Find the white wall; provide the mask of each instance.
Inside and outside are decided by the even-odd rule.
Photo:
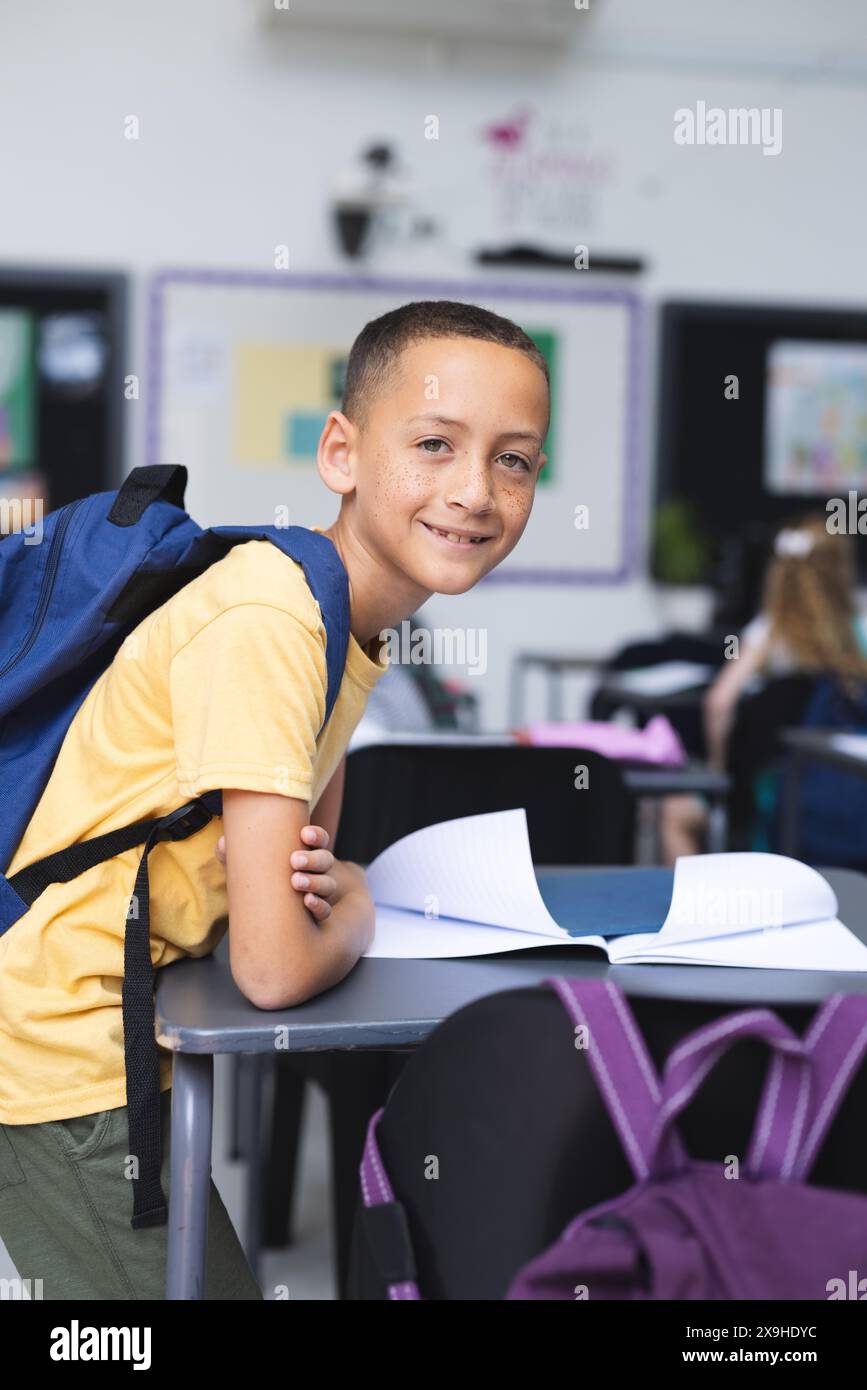
[[[558,120],[581,146],[608,161],[609,175],[587,191],[582,226],[549,225],[552,243],[644,254],[650,267],[639,288],[654,299],[675,294],[863,304],[867,299],[863,252],[867,214],[863,153],[867,122],[867,32],[860,0],[714,3],[704,0],[595,0],[577,17],[573,51],[550,57],[492,47],[447,54],[417,41],[359,40],[340,29],[321,35],[275,33],[260,22],[267,5],[256,0],[152,0],[146,5],[107,0],[31,5],[19,0],[0,13],[0,261],[17,263],[112,265],[132,271],[136,285],[131,369],[144,376],[144,290],[148,273],[166,264],[272,269],[274,244],[289,244],[293,270],[345,267],[332,238],[326,198],[330,181],[368,139],[393,138],[415,178],[420,206],[442,220],[442,231],[430,244],[379,254],[372,269],[469,274],[468,247],[536,228],[498,223],[479,126],[527,103],[548,129]],[[429,624],[488,627],[488,673],[482,680],[485,724],[503,723],[508,672],[514,648],[604,650],[704,607],[701,595],[665,596],[644,580],[616,588],[484,588],[455,600],[432,599],[425,612]],[[773,158],[754,147],[680,148],[672,140],[674,109],[707,105],[778,107],[783,111],[783,150]],[[142,402],[130,406],[131,463],[142,460]],[[123,139],[123,119],[133,113],[142,123],[138,142]],[[424,140],[424,119],[431,112],[440,117],[440,140]],[[645,516],[644,496],[631,501]]]

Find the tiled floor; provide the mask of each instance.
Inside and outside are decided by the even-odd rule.
[[[336,1298],[331,1251],[331,1216],[329,1196],[329,1153],[326,1100],[316,1085],[308,1085],[300,1160],[300,1179],[296,1197],[295,1220],[295,1242],[291,1248],[264,1252],[260,1271],[261,1285],[265,1299],[324,1300]],[[228,1058],[216,1058],[215,1083],[215,1112],[212,1174],[236,1229],[243,1237],[244,1227],[244,1165],[240,1162],[228,1162],[225,1156],[228,1127]],[[17,1272],[0,1239],[0,1279],[15,1277]]]

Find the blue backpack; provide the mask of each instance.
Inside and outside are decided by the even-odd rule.
[[[199,527],[183,509],[187,470],[182,466],[160,465],[134,468],[118,491],[97,493],[60,508],[46,516],[41,543],[32,545],[21,531],[0,541],[0,780],[4,812],[0,826],[0,866],[7,869],[44,792],[68,728],[89,691],[110,664],[129,632],[145,617],[239,543],[266,538],[299,564],[320,609],[326,631],[327,698],[324,724],[328,721],[342,681],[348,641],[350,614],[348,576],[330,539],[301,526]],[[167,1207],[160,1180],[161,1154],[158,1051],[155,1036],[149,924],[148,854],[159,841],[186,839],[222,812],[221,791],[212,791],[157,819],[141,821],[68,847],[31,864],[8,878],[0,872],[0,934],[12,928],[49,884],[66,881],[137,845],[144,847],[134,887],[140,916],[127,918],[122,1002],[130,1152],[139,1157],[139,1176],[133,1180],[133,1228],[166,1223]]]

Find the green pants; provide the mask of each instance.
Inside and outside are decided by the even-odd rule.
[[[131,1229],[133,1185],[124,1175],[129,1147],[127,1109],[123,1107],[65,1120],[23,1125],[0,1125],[0,1234],[21,1280],[30,1280],[31,1297],[37,1297],[37,1279],[42,1281],[41,1296],[47,1300],[157,1300],[165,1297],[167,1226]],[[253,1300],[262,1298],[220,1195],[211,1179],[205,1295],[208,1300]],[[161,1175],[163,1191],[169,1195],[170,1089],[161,1093],[163,1159]]]

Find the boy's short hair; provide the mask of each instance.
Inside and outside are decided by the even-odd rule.
[[[550,391],[548,366],[543,354],[529,335],[511,320],[476,305],[446,300],[413,301],[368,322],[355,339],[347,362],[341,409],[352,421],[364,427],[371,400],[384,385],[404,349],[427,338],[463,337],[488,341],[522,352],[535,363],[542,373]]]

